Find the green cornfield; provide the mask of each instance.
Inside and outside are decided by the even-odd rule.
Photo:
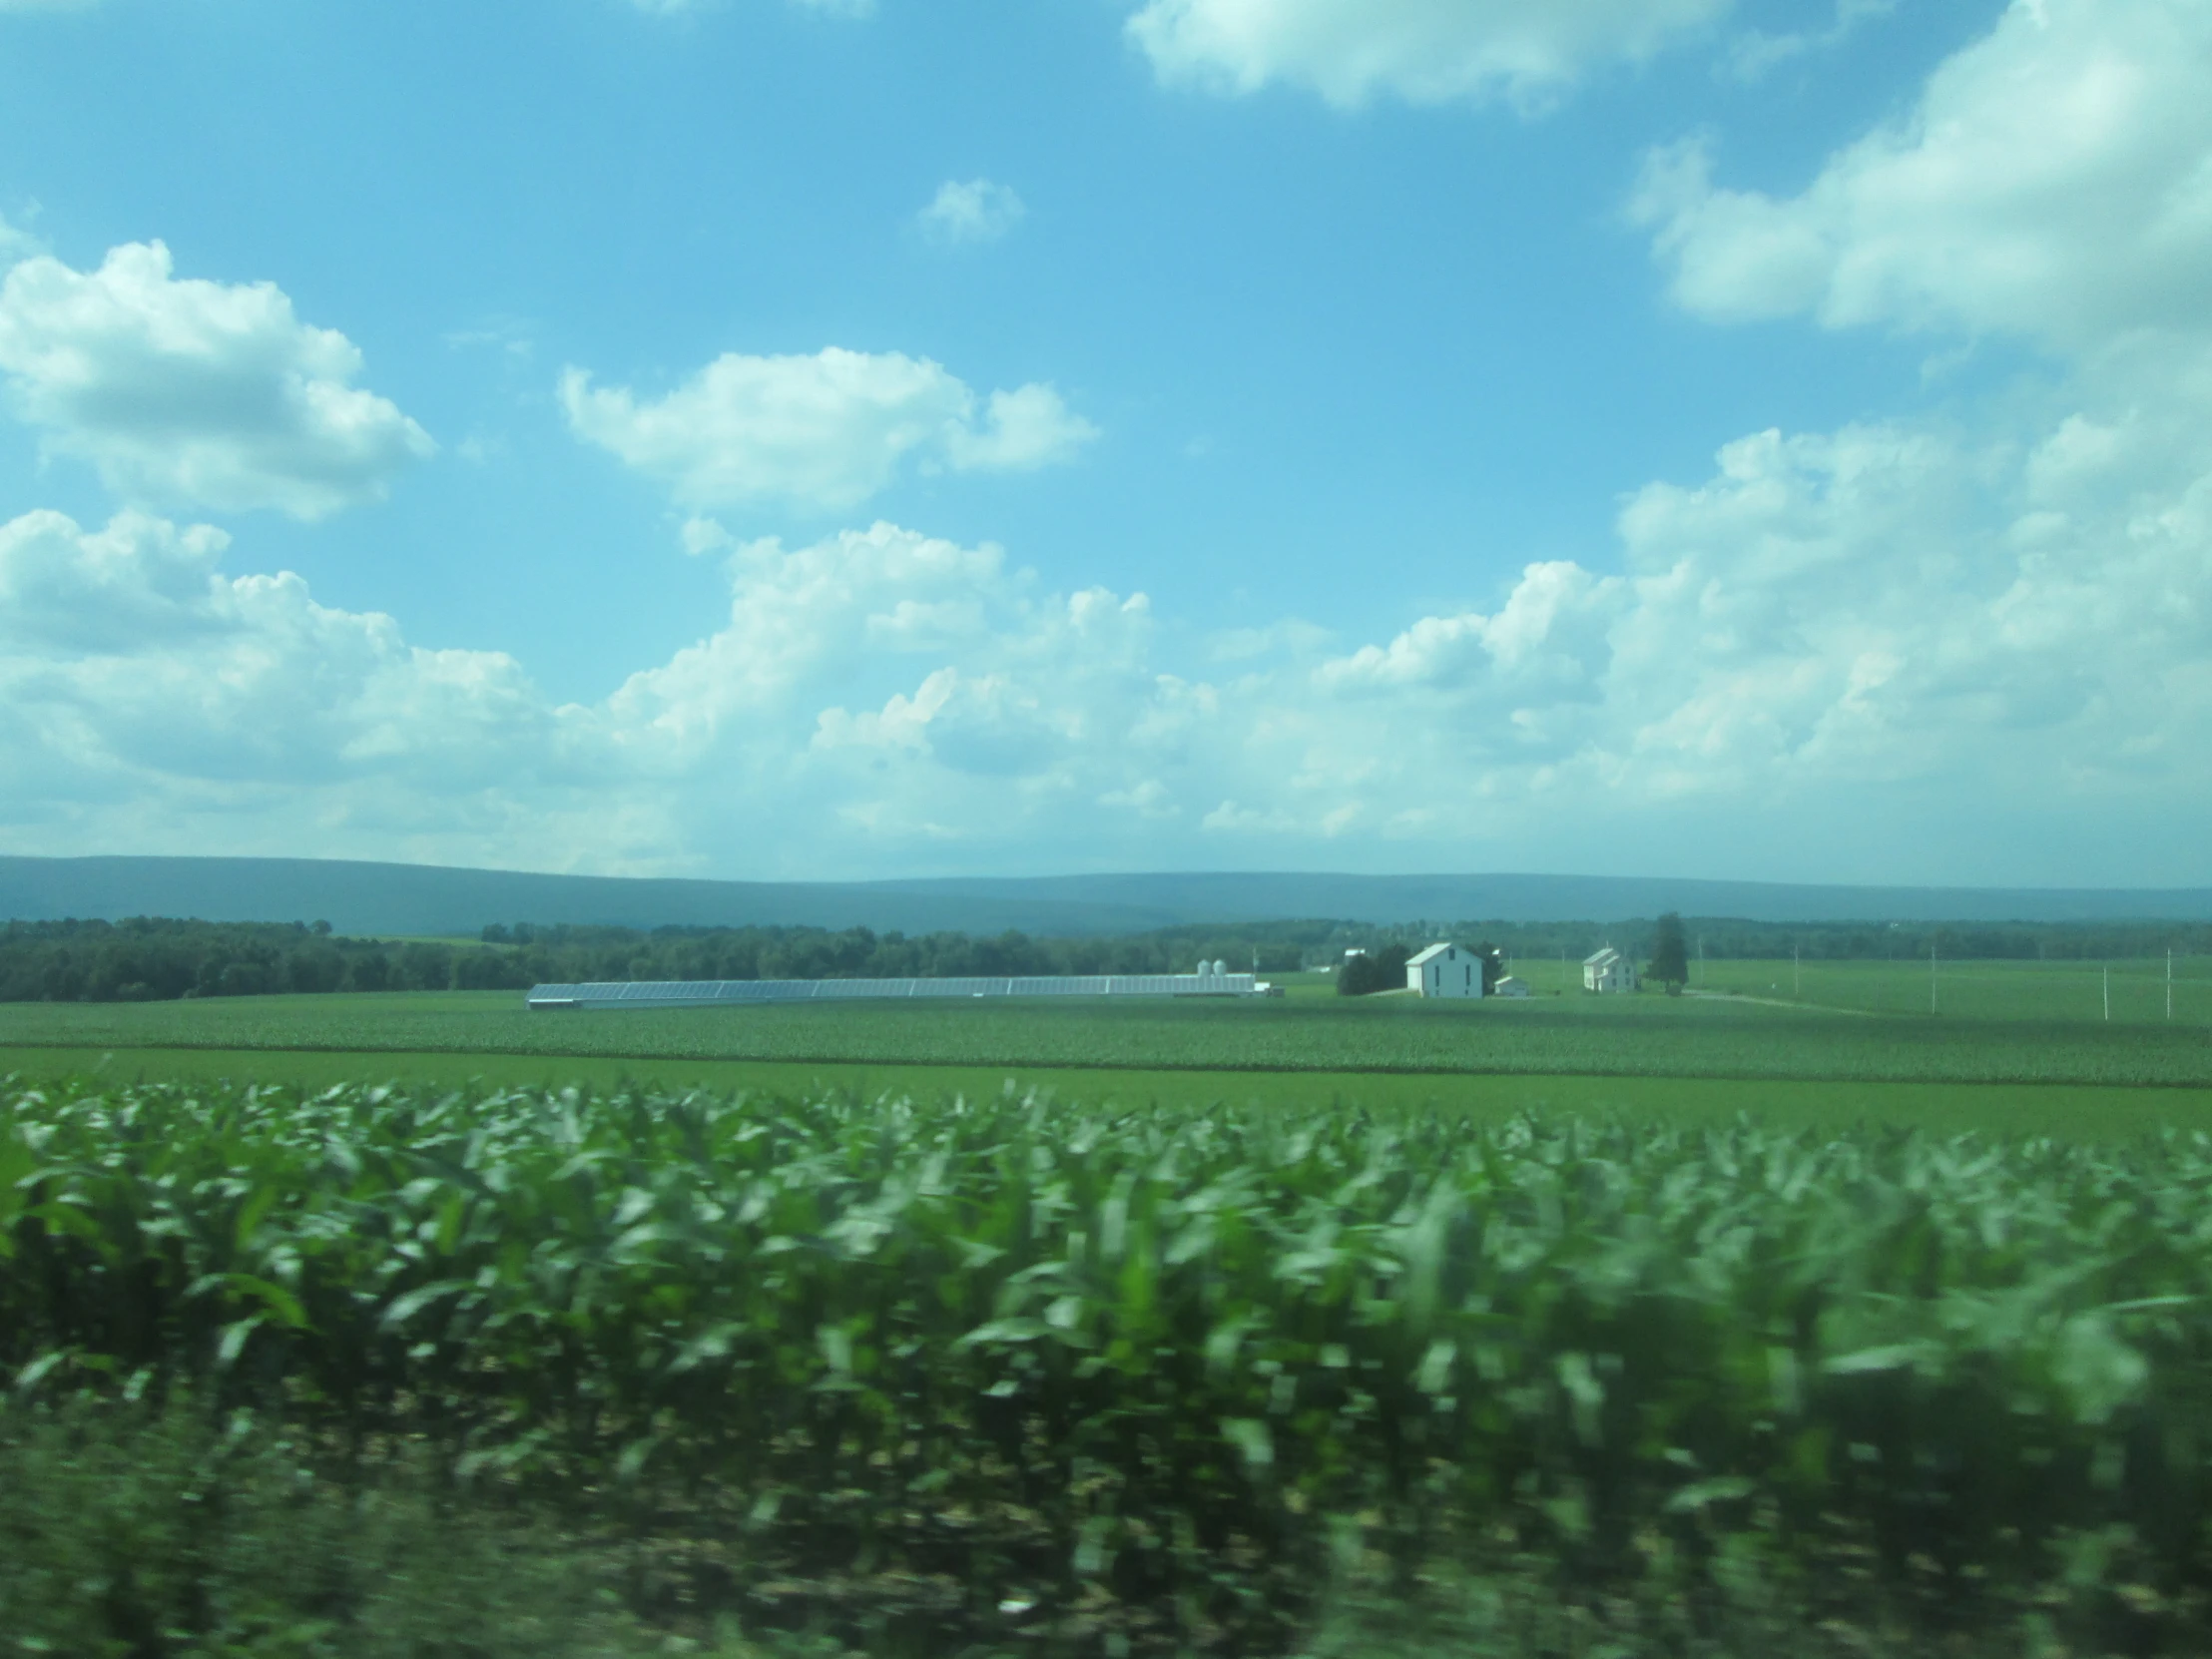
[[[512,992],[245,997],[139,1004],[0,1004],[0,1069],[10,1049],[67,1048],[97,1053],[152,1048],[438,1053],[915,1066],[1581,1075],[2212,1088],[2212,1030],[2200,1020],[2150,1024],[2075,1018],[1974,1018],[1771,1007],[1744,997],[1580,996],[1454,1004],[1401,997],[1297,997],[1259,1002],[982,1001],[918,1007],[904,1002],[531,1014]]]
[[[945,1100],[59,1085],[0,1084],[0,1372],[18,1411],[68,1392],[182,1396],[281,1423],[334,1460],[430,1452],[460,1481],[530,1493],[662,1538],[668,1592],[793,1619],[884,1608],[941,1647],[1016,1640],[1072,1652],[1284,1651],[1348,1559],[1400,1581],[1509,1567],[1601,1609],[1664,1600],[1697,1618],[1759,1595],[1815,1628],[2016,1631],[2014,1651],[2196,1653],[2212,1648],[2212,1138],[2175,1134],[2114,1148],[1871,1131],[1822,1137],[1741,1123],[1697,1130],[1531,1119],[1486,1124],[1418,1111],[1106,1110],[1019,1095]]]

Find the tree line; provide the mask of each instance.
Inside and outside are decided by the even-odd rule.
[[[336,935],[328,923],[221,923],[163,918],[11,922],[0,928],[0,1001],[151,1001],[216,996],[515,987],[529,982],[507,954],[439,941],[354,938]]]
[[[1190,972],[1202,957],[1265,973],[1295,970],[1312,950],[1332,947],[1335,924],[1323,924],[1320,942],[1237,929],[1174,928],[1139,936],[1070,939],[940,932],[916,936],[858,928],[768,927],[635,929],[611,926],[493,924],[475,940],[439,941],[346,937],[324,923],[235,923],[159,918],[125,920],[13,921],[0,926],[0,1001],[136,1001],[243,995],[527,988],[537,983],[677,979],[797,979]]]
[[[1657,921],[1542,923],[1421,921],[1389,925],[1324,920],[1184,925],[1113,937],[1061,938],[795,927],[634,928],[493,923],[471,941],[339,936],[327,922],[242,923],[142,917],[125,920],[12,921],[0,925],[0,1001],[121,1001],[266,994],[528,988],[535,983],[664,979],[793,979],[1188,972],[1202,959],[1267,974],[1325,965],[1339,970],[1339,985],[1351,992],[1401,987],[1407,954],[1443,938],[1513,958],[1582,957],[1608,941],[1642,962],[1654,954]],[[1689,918],[1683,924],[1686,953],[1708,957],[1925,958],[1932,945],[1941,958],[2114,959],[2212,953],[2212,927],[2202,923],[1990,924],[1780,924]]]

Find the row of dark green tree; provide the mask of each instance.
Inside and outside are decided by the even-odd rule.
[[[328,923],[219,923],[161,918],[134,918],[121,921],[15,921],[0,927],[0,1001],[145,1001],[217,996],[516,987],[531,982],[511,954],[449,942],[345,937],[334,934]]]
[[[916,936],[858,928],[763,927],[641,930],[607,926],[495,924],[477,940],[453,941],[345,937],[323,922],[277,924],[137,918],[120,921],[16,921],[0,926],[0,1001],[124,1001],[267,994],[526,988],[537,983],[669,979],[753,979],[1189,972],[1201,957],[1263,972],[1296,971],[1308,957],[1327,959],[1343,950],[1336,923],[1260,929],[1180,928],[1128,937],[1065,939],[941,932]],[[1375,929],[1354,929],[1345,938],[1376,943]]]
[[[1643,962],[1659,959],[1661,919],[1609,924],[1418,921],[1391,926],[1325,920],[1185,925],[1125,936],[1070,938],[784,927],[634,929],[609,926],[493,924],[472,941],[342,937],[325,922],[277,924],[135,918],[126,920],[13,921],[0,925],[0,1000],[119,1001],[284,993],[523,988],[542,982],[1188,972],[1201,958],[1267,974],[1330,965],[1348,994],[1401,987],[1410,951],[1439,938],[1521,959],[1580,958],[1609,941]],[[1933,945],[1943,958],[2117,959],[2212,952],[2212,927],[2199,923],[1881,925],[1854,923],[1781,925],[1734,920],[1666,918],[1680,927],[1673,947],[1707,957],[1924,958]]]

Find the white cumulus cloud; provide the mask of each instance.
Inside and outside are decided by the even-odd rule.
[[[2020,880],[2064,877],[2034,858],[2069,835],[2125,839],[2142,880],[2182,877],[2212,791],[2212,456],[2178,403],[2154,421],[2137,384],[2055,419],[1976,437],[1894,422],[1732,441],[1703,481],[1648,484],[1623,507],[1616,570],[1556,559],[1531,564],[1484,609],[1411,617],[1390,638],[1326,647],[1313,624],[1278,625],[1297,648],[1193,665],[1206,642],[1157,622],[1144,595],[1047,590],[1000,553],[881,524],[800,546],[736,540],[704,518],[685,526],[686,544],[726,560],[729,610],[716,630],[587,706],[553,707],[504,655],[412,649],[392,619],[319,607],[295,576],[225,576],[223,535],[126,513],[101,531],[33,513],[0,530],[0,771],[23,783],[0,809],[0,840],[23,850],[129,846],[158,821],[167,844],[234,848],[241,816],[320,849],[574,867],[835,874],[1344,855],[1400,863],[1618,864],[1625,844],[1646,861],[1751,874]]]
[[[0,636],[15,647],[74,651],[129,650],[206,632],[217,623],[211,592],[214,568],[230,537],[206,524],[184,529],[140,513],[122,513],[103,530],[87,533],[63,514],[37,510],[0,527]]]
[[[0,526],[0,699],[11,715],[0,727],[0,773],[12,781],[0,802],[0,832],[16,838],[39,825],[70,839],[90,827],[98,844],[221,847],[244,836],[272,849],[357,827],[360,846],[406,823],[450,837],[455,826],[513,829],[518,791],[548,808],[559,763],[558,720],[514,661],[501,653],[411,648],[391,617],[321,607],[294,574],[226,576],[219,568],[229,538],[131,511],[92,531],[58,513],[39,510]]]
[[[1864,324],[2015,333],[2074,351],[2133,328],[2204,329],[2212,312],[2212,9],[2194,0],[2015,0],[1989,34],[1943,63],[1909,112],[1834,155],[1802,194],[1783,198],[1716,185],[1710,149],[1695,141],[1650,157],[1634,209],[1652,228],[1678,303],[1723,321],[1808,313],[1831,327]]]
[[[1324,687],[1348,689],[1503,687],[1541,685],[1556,696],[1593,683],[1609,657],[1606,628],[1622,608],[1623,584],[1616,578],[1598,578],[1569,561],[1549,561],[1528,566],[1502,606],[1492,615],[1473,613],[1423,618],[1383,647],[1372,646],[1324,664],[1318,674]]]
[[[1128,31],[1163,80],[1246,94],[1277,83],[1313,90],[1333,104],[1356,107],[1383,94],[1423,104],[1501,96],[1524,108],[1542,105],[1576,83],[1592,66],[1647,58],[1680,36],[1710,25],[1730,11],[1734,0],[1151,0],[1129,19]]]
[[[987,847],[1034,862],[1297,855],[1363,837],[1419,861],[1471,856],[1613,861],[1624,832],[1649,856],[1780,875],[1912,868],[1924,879],[1997,878],[1990,848],[1968,829],[1981,803],[2018,822],[2143,824],[2212,807],[2212,785],[2192,762],[2212,740],[2212,465],[2175,430],[2147,451],[2133,399],[1979,439],[1881,422],[1824,434],[1759,433],[1725,445],[1704,482],[1649,484],[1623,508],[1617,572],[1556,560],[1530,564],[1486,610],[1414,617],[1391,639],[1314,654],[1312,625],[1286,625],[1303,647],[1216,681],[1184,664],[1141,596],[1041,593],[998,555],[881,525],[790,552],[772,541],[733,548],[731,621],[708,641],[633,679],[599,717],[633,765],[705,790],[675,817],[772,795],[808,824],[819,867],[896,868],[915,855],[993,868]],[[2004,876],[2051,879],[2006,848]],[[2171,877],[2189,854],[2178,830],[2163,851]]]
[[[1057,390],[1048,384],[1033,383],[1016,389],[993,391],[986,400],[981,422],[972,421],[964,408],[960,419],[947,427],[943,435],[945,454],[951,465],[958,470],[1031,471],[1067,460],[1099,435],[1096,427],[1070,410]]]
[[[981,471],[1034,469],[1067,460],[1097,435],[1096,428],[1070,410],[1057,390],[1041,382],[979,398],[963,381],[935,362],[898,353],[870,354],[832,347],[812,355],[755,356],[726,353],[659,399],[641,399],[628,388],[598,388],[581,369],[567,369],[559,387],[572,431],[664,484],[686,506],[713,509],[772,501],[827,511],[853,508],[890,486],[907,466]]]
[[[287,297],[271,282],[242,285],[176,278],[167,247],[158,243],[117,248],[89,275],[43,255],[17,263],[0,283],[0,363],[16,413],[41,431],[47,451],[90,460],[110,487],[131,501],[230,510],[274,508],[306,520],[382,496],[396,473],[434,450],[428,435],[388,400],[351,384],[361,368],[361,354],[341,333],[299,322]]]
[[[918,217],[922,229],[934,239],[951,244],[991,243],[1005,236],[1024,216],[1027,208],[1012,188],[980,178],[963,182],[945,181]]]

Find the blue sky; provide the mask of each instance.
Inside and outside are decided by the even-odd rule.
[[[824,877],[1122,868],[1515,869],[1887,881],[2202,882],[2212,689],[2212,13],[2190,0],[549,0],[529,8],[216,0],[0,0],[0,850],[273,852],[616,871]]]

